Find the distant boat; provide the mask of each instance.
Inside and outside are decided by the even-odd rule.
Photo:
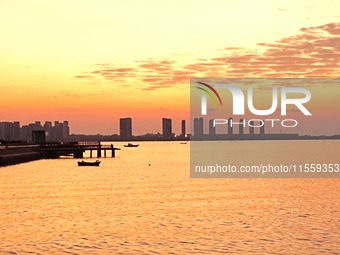
[[[189,142],[182,142],[179,144],[187,144]]]
[[[127,143],[129,144],[123,146],[126,147],[137,147],[140,145],[138,144]]]
[[[78,166],[99,166],[101,162],[102,161],[97,160],[94,162],[79,161],[78,162]]]

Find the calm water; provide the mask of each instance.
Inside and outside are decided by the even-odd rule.
[[[117,152],[117,158],[103,158],[100,168],[88,167],[77,168],[76,159],[46,160],[32,162],[0,169],[0,254],[222,254],[340,254],[340,217],[339,179],[189,179],[189,160],[190,146],[172,142],[170,143],[140,143],[139,148],[124,148],[121,143],[114,143],[123,149]],[[297,148],[313,146],[317,149],[322,141],[291,141],[286,152],[294,154],[291,148]],[[281,147],[280,153],[285,150],[286,143],[272,141],[273,145]],[[248,144],[234,141],[233,146],[239,149]],[[340,149],[339,141],[326,141],[335,144]],[[249,142],[252,147],[257,142]],[[323,157],[324,150],[318,154]],[[271,157],[275,157],[271,151]]]

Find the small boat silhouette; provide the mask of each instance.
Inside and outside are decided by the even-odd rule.
[[[137,147],[140,145],[138,144],[127,143],[129,144],[123,146],[126,147]]]
[[[78,162],[78,166],[99,166],[101,162],[102,161],[97,160],[94,162],[79,161]]]

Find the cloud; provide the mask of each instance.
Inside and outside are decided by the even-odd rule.
[[[169,61],[165,60],[157,61],[152,60],[150,61],[138,61],[143,63],[138,66],[141,68],[153,70],[159,71],[166,70],[171,70],[173,67],[174,61]]]
[[[105,64],[104,68],[97,70],[92,71],[89,73],[96,75],[100,75],[102,79],[103,78],[107,80],[115,80],[118,78],[134,77],[134,72],[135,74],[136,70],[135,68],[127,67],[116,67],[113,65],[111,65]]]
[[[336,35],[339,35],[340,23],[331,23],[322,26],[306,28],[301,28],[299,34],[292,36],[283,38],[273,43],[259,43],[257,44],[265,49],[261,53],[257,52],[233,51],[231,53],[218,57],[212,58],[209,64],[216,63],[223,63],[224,70],[220,69],[218,71],[224,71],[228,75],[235,77],[244,76],[271,77],[309,77],[313,76],[320,77],[334,77],[338,76],[340,51],[340,38]],[[197,71],[206,72],[203,67],[196,64]]]
[[[141,90],[147,91],[151,91],[159,89],[168,88],[172,86],[169,85],[158,85],[154,86],[150,86],[142,88]]]
[[[232,50],[230,51],[238,50],[242,50],[245,48],[239,47],[227,47],[222,50]]]
[[[75,99],[79,99],[83,97],[83,96],[76,93],[72,93],[67,91],[62,91],[59,93],[63,96],[61,97],[69,97]]]
[[[277,8],[276,10],[280,12],[284,12],[289,10],[286,8]]]
[[[300,31],[310,33],[316,33],[321,31],[325,31],[332,35],[340,35],[340,23],[331,23],[324,25],[315,27],[303,28],[300,29]]]
[[[85,79],[92,79],[93,77],[94,76],[84,75],[78,75],[73,77],[76,77],[74,78]]]
[[[128,83],[133,80],[136,83],[142,83],[147,87],[139,86],[139,89],[146,90],[153,90],[188,84],[190,77],[222,77],[239,78],[243,77],[266,78],[309,78],[313,77],[326,78],[335,78],[340,76],[340,23],[330,23],[325,25],[301,28],[296,35],[284,37],[274,42],[258,42],[258,50],[248,50],[244,48],[236,47],[226,47],[218,51],[222,54],[208,58],[199,58],[189,63],[183,64],[179,63],[172,59],[165,59],[159,60],[151,58],[144,60],[136,61],[130,66],[119,66],[115,64],[106,63],[100,64],[95,64],[96,69],[89,72],[90,75],[77,75],[76,78],[85,79],[91,79],[95,76],[113,82]],[[287,11],[283,9],[281,11]]]

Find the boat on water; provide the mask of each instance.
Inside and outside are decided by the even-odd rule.
[[[127,143],[129,144],[123,146],[126,147],[137,147],[140,145],[138,144]]]
[[[180,144],[187,144],[189,142],[180,142]]]
[[[99,166],[101,162],[102,161],[97,160],[94,162],[79,161],[78,162],[78,166]]]

